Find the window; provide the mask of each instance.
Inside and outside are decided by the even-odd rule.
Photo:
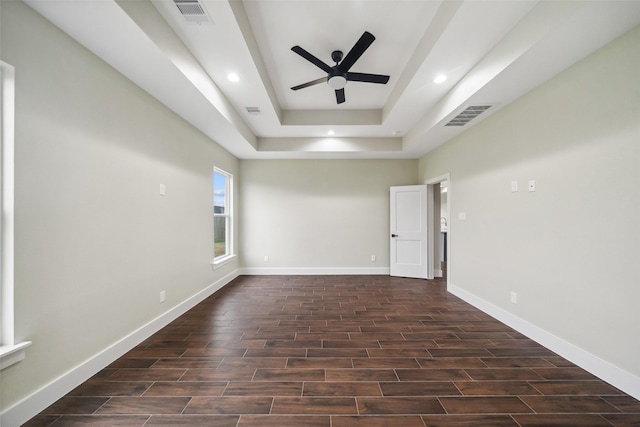
[[[214,265],[228,260],[233,256],[233,245],[232,190],[233,179],[232,175],[218,168],[214,168],[213,177],[213,202],[214,248]]]
[[[0,61],[0,183],[1,224],[0,229],[0,260],[1,264],[0,285],[0,370],[24,359],[25,355],[25,350],[32,342],[24,342],[16,344],[14,340],[14,301],[13,297],[14,283],[14,243],[13,228],[14,176],[14,124],[15,114],[14,93],[15,89],[14,68],[8,64]]]

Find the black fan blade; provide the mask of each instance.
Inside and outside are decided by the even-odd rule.
[[[389,81],[389,75],[383,75],[363,73],[356,73],[348,72],[346,76],[348,81],[354,81],[374,83],[385,84]]]
[[[333,71],[331,67],[322,61],[299,46],[295,45],[297,46],[292,47],[291,50],[304,58],[329,74]]]
[[[301,89],[315,85],[322,83],[324,83],[327,81],[327,77],[324,77],[311,81],[295,86],[290,89],[294,90],[298,90]]]
[[[336,90],[335,89],[336,99],[337,103],[340,104],[345,102],[345,93],[344,88]]]
[[[347,72],[373,42],[376,38],[370,33],[366,31],[363,34],[353,47],[338,66],[339,70],[342,72]]]

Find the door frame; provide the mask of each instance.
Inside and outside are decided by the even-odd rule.
[[[452,272],[451,243],[450,243],[452,228],[450,210],[451,212],[452,188],[452,184],[450,174],[448,171],[447,173],[430,178],[424,181],[428,188],[427,196],[429,197],[428,204],[432,206],[432,212],[434,216],[436,214],[433,212],[434,194],[434,189],[435,185],[447,181],[447,204],[449,211],[449,219],[447,223],[447,229],[446,244],[447,252],[446,256],[447,262],[447,275],[446,279],[448,288],[450,287]],[[428,240],[427,244],[432,252],[435,247],[435,238],[439,239],[439,234],[436,236],[433,218],[427,218],[429,230],[428,231]],[[433,266],[433,253],[428,261]]]

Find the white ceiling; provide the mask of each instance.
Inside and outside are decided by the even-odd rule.
[[[90,50],[239,158],[417,158],[432,150],[640,23],[640,1],[478,0],[199,0],[210,21],[199,24],[189,22],[178,10],[173,0],[25,0],[29,5]],[[388,85],[349,81],[345,87],[346,103],[337,105],[333,89],[323,83],[294,92],[290,87],[326,76],[325,72],[290,50],[297,44],[332,67],[331,51],[341,50],[346,54],[366,30],[377,38],[349,71],[390,75]],[[489,105],[493,106],[462,128],[443,125],[470,105]],[[435,76],[442,73],[449,78],[442,84],[433,83]],[[226,77],[231,72],[237,73],[241,80],[233,84]],[[248,113],[246,107],[259,107],[260,113]]]

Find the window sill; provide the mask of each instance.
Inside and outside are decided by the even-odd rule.
[[[0,371],[12,365],[21,361],[25,358],[25,349],[32,344],[29,340],[15,345],[10,345],[0,346]]]
[[[227,264],[232,261],[235,260],[236,256],[237,255],[233,254],[225,257],[214,260],[211,264],[212,264],[214,269],[216,269],[223,266],[223,265]]]

